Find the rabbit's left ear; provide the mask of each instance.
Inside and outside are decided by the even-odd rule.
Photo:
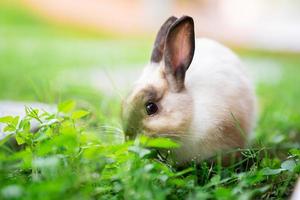
[[[157,34],[152,52],[151,58],[151,62],[156,63],[158,63],[162,60],[164,48],[166,38],[168,31],[171,26],[177,19],[176,17],[172,16],[171,16],[164,22]]]
[[[180,92],[184,88],[184,84],[185,74],[192,61],[194,55],[195,43],[194,22],[192,18],[188,16],[183,16],[176,21],[170,28],[167,35],[166,39],[164,52],[165,70],[166,78],[171,91],[174,92]]]

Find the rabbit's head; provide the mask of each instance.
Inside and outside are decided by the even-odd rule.
[[[184,16],[180,18],[170,17],[162,26],[157,35],[151,57],[151,62],[145,68],[140,78],[139,78],[131,92],[123,103],[122,114],[124,126],[124,130],[127,138],[133,138],[138,134],[142,133],[151,136],[166,136],[175,137],[185,133],[189,128],[192,119],[193,101],[192,97],[185,88],[185,74],[191,63],[193,58],[195,46],[194,23],[192,17]]]

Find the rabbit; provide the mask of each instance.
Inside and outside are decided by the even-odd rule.
[[[134,85],[132,90],[123,102],[122,109],[122,117],[124,125],[124,132],[127,139],[134,139],[137,134],[144,134],[151,137],[168,137],[179,141],[180,147],[172,151],[175,161],[178,165],[195,160],[199,162],[215,155],[219,152],[244,147],[255,123],[256,113],[256,99],[253,86],[239,59],[232,51],[213,40],[202,38],[195,38],[193,17],[183,16],[179,18],[172,16],[166,20],[157,34],[151,56],[150,63],[146,65],[141,75]]]

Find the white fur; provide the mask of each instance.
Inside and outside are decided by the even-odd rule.
[[[215,41],[202,38],[204,39],[196,39],[195,46],[195,50],[193,60],[186,73],[185,80],[185,90],[178,93],[174,93],[166,92],[165,97],[159,101],[162,109],[158,115],[146,118],[143,121],[144,126],[160,133],[176,131],[182,143],[182,147],[175,151],[175,160],[179,164],[188,162],[192,159],[202,160],[215,155],[218,151],[222,151],[244,146],[244,141],[239,141],[240,133],[234,133],[233,135],[223,132],[225,125],[229,127],[236,127],[235,120],[235,116],[237,123],[243,120],[243,126],[246,136],[251,132],[255,116],[255,97],[251,82],[246,73],[239,59],[232,51]],[[128,105],[134,97],[142,89],[150,85],[162,90],[167,90],[167,80],[161,75],[164,68],[164,60],[159,64],[151,63],[145,67],[143,73],[136,83],[134,91],[129,99]],[[189,125],[186,131],[186,125]]]
[[[248,117],[249,123],[252,129],[255,111],[248,103],[254,104],[255,100],[253,92],[252,85],[237,56],[227,48],[212,40],[206,39],[196,39],[194,58],[186,74],[185,86],[188,92],[192,94],[194,104],[193,107],[193,119],[190,130],[191,138],[184,139],[184,147],[177,152],[177,157],[179,162],[186,161],[194,158],[198,158],[202,159],[207,158],[215,154],[219,150],[231,148],[225,145],[210,142],[210,137],[218,137],[211,132],[216,130],[218,124],[222,123],[222,117],[227,117],[233,107],[237,111],[242,110]]]

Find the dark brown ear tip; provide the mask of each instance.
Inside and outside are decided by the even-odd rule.
[[[174,22],[175,24],[176,20],[178,20],[178,18],[174,16],[170,16],[164,23],[162,26],[167,26],[165,25],[171,26]]]
[[[192,17],[185,15],[184,15],[178,19],[173,25],[174,26],[175,26],[182,23],[187,23],[191,25],[193,28],[194,26],[194,21]]]
[[[174,16],[170,16],[166,21],[174,21],[178,19],[178,18]]]
[[[180,17],[179,20],[189,20],[193,21],[193,18],[192,17],[187,15],[184,15]]]
[[[163,51],[165,42],[166,36],[170,27],[177,21],[177,17],[174,16],[170,16],[162,25],[158,32],[154,43],[154,47],[152,51],[151,58],[151,62],[155,63],[159,63],[162,59],[163,55]]]

